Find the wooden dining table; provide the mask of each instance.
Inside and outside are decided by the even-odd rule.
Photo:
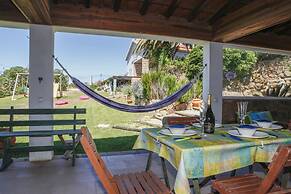
[[[194,136],[191,138],[178,139],[169,135],[164,135],[160,133],[161,128],[146,128],[141,131],[134,145],[133,149],[144,149],[156,153],[162,158],[166,159],[177,171],[177,173],[173,189],[178,194],[183,194],[190,193],[191,191],[189,180],[193,182],[195,193],[200,193],[200,189],[198,179],[210,177],[223,173],[250,166],[257,162],[264,163],[270,162],[279,145],[284,144],[291,144],[291,131],[285,129],[273,131],[275,130],[258,129],[268,134],[268,137],[259,139],[235,137],[228,134],[229,130],[235,130],[232,126],[217,128],[214,134],[208,134],[199,139]],[[199,133],[199,128],[192,128]]]

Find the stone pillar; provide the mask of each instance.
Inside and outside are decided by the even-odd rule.
[[[207,102],[207,98],[208,94],[212,94],[212,109],[214,113],[216,122],[220,124],[222,121],[222,103],[223,81],[223,51],[222,44],[220,43],[208,42],[204,44],[203,49],[203,62],[204,66],[206,63],[206,66],[203,73],[203,99],[206,104]]]
[[[113,94],[115,95],[116,94],[117,84],[117,79],[113,79]]]
[[[29,57],[29,108],[39,109],[46,108],[53,108],[53,91],[54,73],[53,60],[52,56],[54,52],[54,32],[51,26],[40,25],[36,25],[32,24],[34,25],[30,25],[30,34]],[[51,160],[53,156],[53,151],[47,151],[45,152],[34,152],[29,154],[29,161],[40,161]],[[32,146],[37,145],[53,145],[53,137],[31,137],[29,140],[29,144]],[[52,119],[52,115],[31,115],[29,120],[46,119]],[[43,127],[39,127],[30,127],[30,130],[52,130],[52,126]]]
[[[142,58],[142,74],[148,73],[149,71],[149,59],[146,59]]]

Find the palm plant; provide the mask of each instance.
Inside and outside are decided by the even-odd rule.
[[[157,70],[159,70],[160,66],[161,66],[160,61],[164,61],[167,58],[173,58],[175,54],[175,53],[178,43],[165,41],[155,40],[142,39],[138,39],[137,41],[137,45],[134,51],[134,53],[140,54],[144,57],[148,58],[150,61],[151,68],[153,68]]]

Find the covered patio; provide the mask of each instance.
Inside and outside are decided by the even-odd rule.
[[[30,88],[29,103],[29,109],[49,109],[54,108],[53,97],[54,41],[55,32],[65,32],[152,39],[203,45],[203,62],[206,67],[203,72],[203,98],[205,102],[210,92],[213,98],[212,109],[215,116],[215,122],[221,125],[225,120],[223,116],[228,109],[224,109],[222,92],[223,88],[223,48],[238,48],[287,55],[291,55],[291,4],[289,0],[270,0],[266,1],[258,0],[167,0],[163,1],[153,0],[129,0],[125,1],[119,0],[82,0],[78,1],[68,0],[42,0],[38,1],[30,0],[5,0],[0,2],[0,27],[29,29],[29,84]],[[13,193],[68,193],[105,193],[86,158],[78,158],[74,169],[64,160],[54,158],[53,152],[36,152],[29,155],[29,161],[16,160],[12,166],[5,171],[0,173],[0,193],[6,194]],[[131,160],[130,170],[144,171],[147,154],[141,153],[109,155],[104,157],[109,166],[113,168],[113,173],[128,172],[127,164]],[[50,137],[30,137],[29,145],[52,145],[54,140]],[[159,162],[155,156],[153,167],[158,175],[162,177],[161,168]],[[167,163],[170,173],[170,181],[174,182],[176,170]],[[210,192],[209,186],[202,189],[202,193]],[[31,130],[42,130],[42,128],[31,127]],[[70,181],[65,184],[66,177],[70,177]],[[42,118],[50,119],[52,117],[44,115]],[[32,120],[38,117],[30,116]],[[50,161],[48,162],[38,163],[42,161]],[[259,167],[255,170],[261,171]],[[27,190],[23,191],[24,186]]]

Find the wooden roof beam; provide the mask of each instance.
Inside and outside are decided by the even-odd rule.
[[[49,0],[36,0],[38,1],[32,0],[11,0],[13,3],[19,10],[27,20],[29,23],[42,24],[52,24],[50,13]]]
[[[264,33],[260,32],[255,34],[254,34],[240,38],[229,43],[231,43],[245,45],[256,47],[273,49],[277,50],[286,51],[291,51],[291,38],[288,36],[280,35],[280,36],[273,33]]]
[[[216,41],[228,42],[262,30],[273,26],[287,21],[291,19],[291,5],[290,0],[279,0],[281,1],[273,0],[264,1],[256,0],[230,14],[223,17],[219,21],[214,24],[214,36],[213,40]]]
[[[196,39],[203,40],[211,40],[212,34],[211,27],[207,25],[203,25],[195,23],[190,23],[184,20],[185,19],[174,18],[171,20],[167,20],[164,16],[158,15],[155,16],[150,14],[143,16],[138,13],[125,10],[120,10],[119,12],[115,12],[111,9],[105,8],[97,10],[92,7],[88,9],[81,6],[67,5],[59,4],[52,7],[51,11],[52,21],[55,26],[71,27],[92,29],[113,31],[122,32],[141,34],[158,35],[170,36],[175,37]]]
[[[151,0],[143,0],[143,2],[139,12],[141,15],[145,15],[146,14],[149,7],[151,3]]]
[[[115,0],[111,1],[113,2],[113,10],[116,12],[118,12],[120,8],[121,2],[121,0]]]
[[[177,9],[181,1],[179,0],[172,0],[171,4],[170,5],[164,14],[165,17],[167,18],[171,17],[174,13],[176,9]]]

